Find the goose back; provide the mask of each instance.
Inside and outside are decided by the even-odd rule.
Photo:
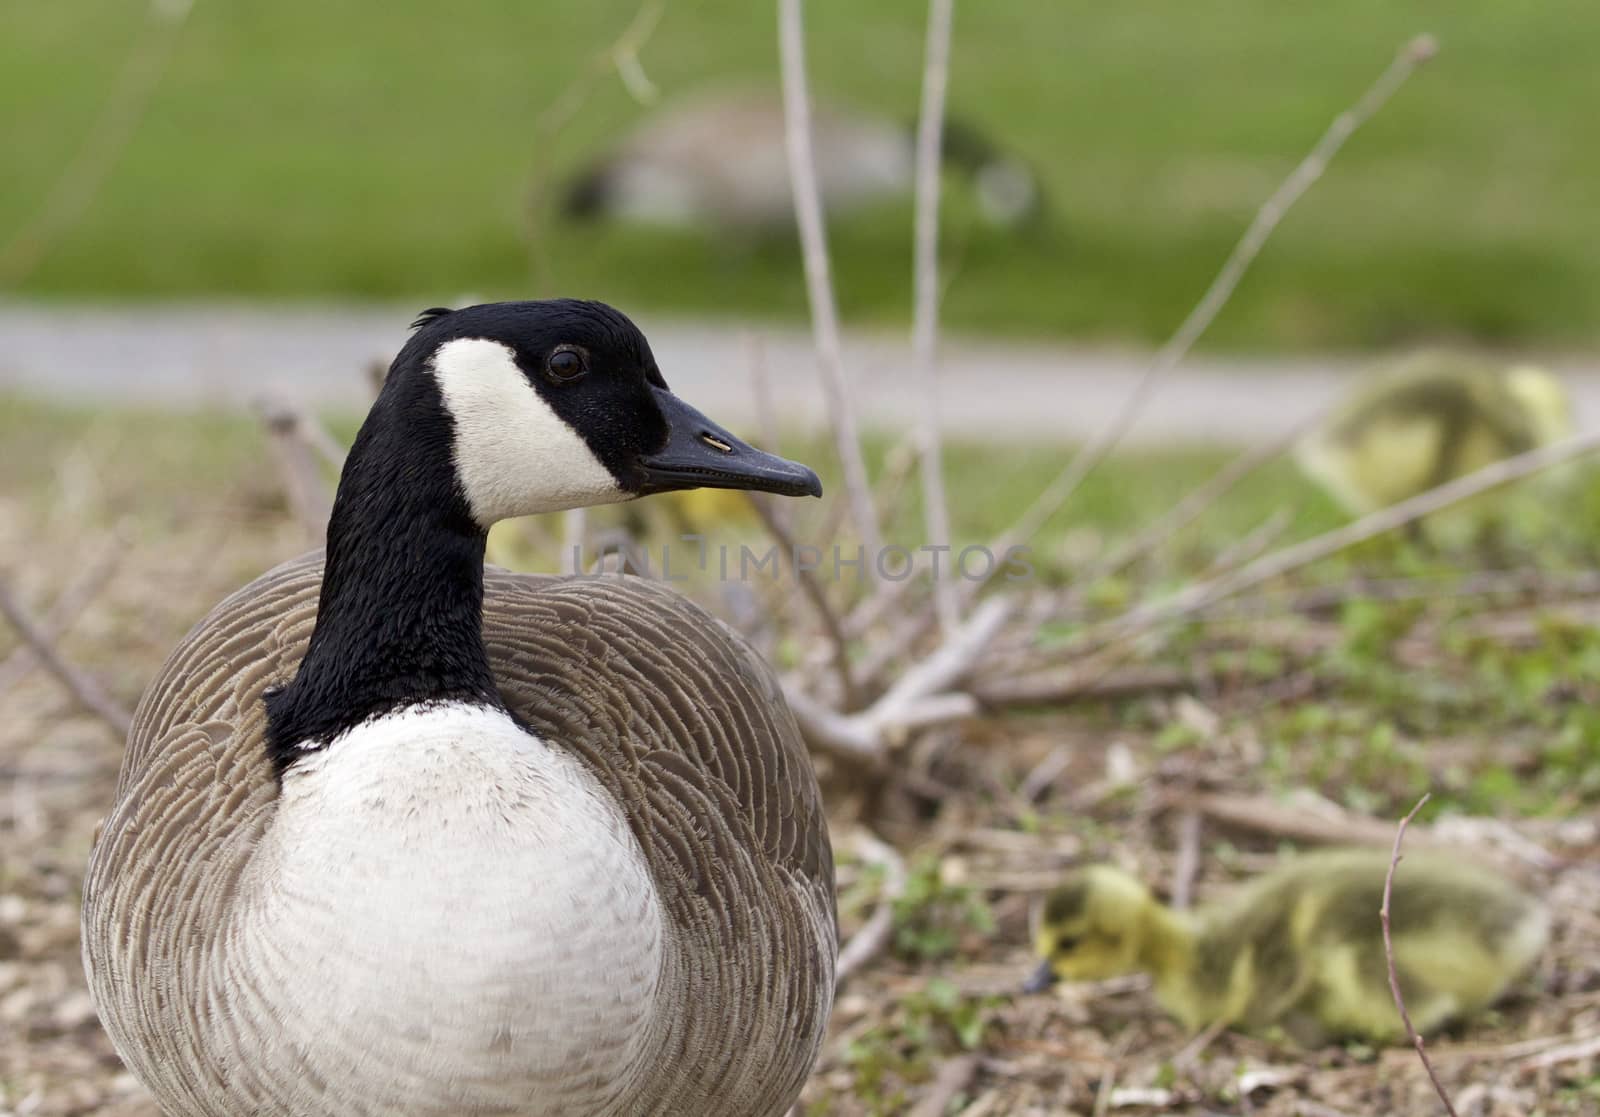
[[[562,1113],[775,1115],[784,1112],[798,1093],[820,1045],[831,1005],[836,934],[831,846],[809,759],[770,669],[732,631],[672,590],[638,579],[529,577],[486,569],[483,631],[497,685],[512,715],[540,739],[574,756],[616,804],[642,852],[662,909],[665,945],[649,1044],[622,1097],[560,1107]],[[300,1080],[289,1103],[283,1077],[243,1059],[273,1026],[251,953],[264,947],[248,921],[255,894],[272,883],[253,861],[273,826],[280,784],[265,745],[264,692],[293,675],[314,624],[323,561],[314,553],[278,567],[218,605],[174,651],[138,708],[113,807],[91,857],[83,918],[86,966],[98,1007],[117,1047],[173,1117],[289,1112],[300,1116],[501,1113],[511,1117],[548,1112],[540,1103],[407,1100],[408,1108],[343,1092],[338,1081]],[[405,1055],[405,1036],[374,1035],[371,1043]]]

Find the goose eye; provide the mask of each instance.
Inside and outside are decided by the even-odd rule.
[[[1062,936],[1057,939],[1055,946],[1055,953],[1059,955],[1065,955],[1075,951],[1080,944],[1080,938],[1077,936]]]
[[[547,371],[551,379],[557,382],[566,383],[577,379],[587,372],[587,363],[582,352],[574,348],[560,348],[552,352],[547,361]]]

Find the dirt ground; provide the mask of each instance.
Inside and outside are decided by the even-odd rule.
[[[1251,711],[1294,699],[1297,692],[1254,686],[1170,690],[1134,698],[1079,709],[975,721],[915,740],[899,759],[915,781],[871,789],[822,763],[839,856],[842,929],[848,939],[872,913],[883,878],[857,858],[863,824],[902,852],[918,889],[896,908],[890,945],[842,988],[827,1049],[802,1100],[805,1114],[1012,1117],[1076,1114],[1257,1114],[1263,1117],[1434,1114],[1441,1110],[1413,1052],[1347,1045],[1311,1051],[1225,1034],[1199,1046],[1162,1015],[1138,980],[1122,980],[1030,997],[1017,992],[1028,967],[1028,908],[1071,863],[1109,855],[1163,884],[1193,876],[1200,898],[1269,864],[1284,843],[1335,834],[1382,843],[1393,833],[1390,814],[1363,817],[1320,799],[1267,799],[1260,742],[1249,731]],[[154,1103],[122,1068],[96,1021],[80,971],[77,923],[81,876],[96,822],[111,799],[122,743],[103,721],[80,710],[62,686],[0,629],[0,1117],[155,1117]],[[140,503],[138,447],[122,443],[65,456],[34,484],[0,493],[0,568],[12,593],[49,627],[65,630],[60,647],[130,706],[169,648],[213,600],[304,546],[265,468],[229,480],[195,479],[182,500]],[[1538,970],[1501,1009],[1428,1048],[1462,1115],[1600,1114],[1600,832],[1595,818],[1570,814],[1543,819],[1419,827],[1415,841],[1450,840],[1504,865],[1552,905],[1556,937]],[[1148,726],[1162,721],[1189,726],[1199,744],[1179,749]]]

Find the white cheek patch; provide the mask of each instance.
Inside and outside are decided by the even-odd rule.
[[[430,362],[445,406],[454,420],[454,465],[475,519],[485,528],[501,519],[625,500],[629,497],[580,436],[549,407],[517,365],[509,347],[487,339],[462,338],[444,343]]]

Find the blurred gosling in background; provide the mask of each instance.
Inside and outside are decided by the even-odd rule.
[[[1295,455],[1301,468],[1351,514],[1359,516],[1399,502],[1498,461],[1565,438],[1573,432],[1572,408],[1565,387],[1552,373],[1530,365],[1497,366],[1460,355],[1429,351],[1378,369],[1364,379],[1330,417],[1298,442]]]
[[[649,116],[635,131],[577,175],[567,187],[563,208],[569,217],[752,232],[784,230],[793,226],[793,207],[781,99],[763,91],[723,90],[680,101]],[[816,103],[812,113],[812,136],[819,190],[827,213],[837,216],[910,196],[914,182],[914,136],[910,127],[873,114]],[[1040,211],[1036,178],[1020,160],[1006,156],[978,129],[951,119],[945,126],[943,153],[946,165],[971,177],[981,214],[995,226],[1015,226]]]
[[[1390,991],[1379,915],[1389,854],[1370,850],[1335,850],[1300,856],[1237,891],[1232,897],[1196,912],[1177,912],[1158,902],[1141,882],[1109,864],[1082,868],[1048,896],[1038,916],[1034,945],[1042,961],[1025,988],[1037,992],[1060,980],[1092,980],[1139,972],[1150,973],[1159,1003],[1192,1032],[1217,1024],[1259,1033],[1278,1029],[1308,1048],[1341,1036],[1390,1043],[1404,1034]],[[1548,940],[1548,913],[1531,898],[1469,857],[1409,854],[1396,874],[1391,907],[1392,936],[1400,984],[1415,1027],[1424,1034],[1494,1003],[1536,960]]]

